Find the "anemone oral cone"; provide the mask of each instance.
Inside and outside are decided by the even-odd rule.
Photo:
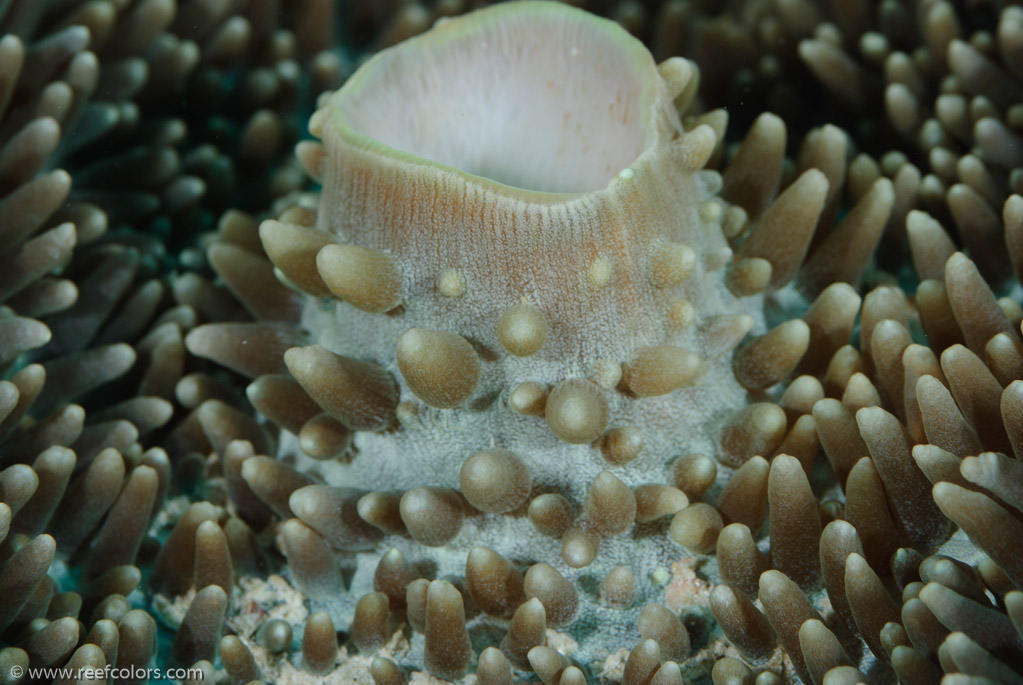
[[[443,22],[432,31],[373,57],[328,102],[318,118],[327,155],[322,170],[323,193],[318,227],[344,241],[389,253],[401,266],[405,296],[417,299],[412,319],[418,324],[433,318],[449,319],[450,299],[429,297],[453,274],[461,279],[459,333],[490,345],[495,320],[524,298],[536,304],[554,325],[554,355],[623,357],[637,344],[662,341],[671,325],[668,304],[680,294],[671,290],[693,272],[695,254],[726,245],[718,230],[711,231],[699,220],[698,207],[707,194],[696,171],[709,151],[707,128],[685,137],[672,99],[676,96],[644,46],[612,22],[554,3],[523,2],[504,5]],[[664,248],[677,243],[696,248],[683,254]]]

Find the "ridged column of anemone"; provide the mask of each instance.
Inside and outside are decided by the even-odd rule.
[[[701,487],[702,486],[696,485],[694,489],[698,492]],[[688,483],[688,479],[684,479],[687,481]],[[846,334],[846,338],[848,335],[849,334]],[[572,672],[571,670],[568,672]],[[698,463],[697,461],[696,463]]]
[[[253,402],[266,402],[265,406],[268,414],[276,418],[282,414],[283,410],[278,408],[279,404],[275,407],[271,399],[269,401],[269,393],[262,392],[263,388],[256,386],[250,390],[250,394],[253,398]],[[270,485],[261,479],[251,480],[256,477],[251,474],[247,474],[253,476],[245,479],[250,488],[256,490],[259,495],[264,496],[270,500],[274,500],[278,499],[274,495],[270,494],[270,490],[263,492],[259,492],[260,488],[265,488]],[[214,354],[204,347],[209,343],[205,343],[200,347],[198,332],[186,341],[189,346],[190,351],[199,353],[201,355],[216,358]],[[310,422],[313,417],[309,416],[310,411],[300,414],[290,422],[295,426],[299,426],[301,432],[305,432],[305,428]],[[506,333],[502,342],[506,349],[521,352],[529,348],[523,348],[519,346],[517,341],[513,342],[510,334]],[[360,501],[360,513],[367,512],[370,508],[370,504],[378,504],[380,500],[380,496],[384,493],[374,494],[375,500],[366,500]],[[210,435],[210,428],[205,425],[201,428],[215,448],[219,449],[218,442],[222,445],[226,444],[223,439],[217,440],[215,436]],[[184,445],[189,444],[199,446],[202,442],[193,442],[186,433],[182,432],[178,436],[180,439],[177,443],[178,448]],[[234,286],[236,294],[239,294],[243,300],[245,299],[244,288],[236,282]],[[604,525],[597,527],[602,529],[607,528],[608,531],[615,530],[621,527],[621,523],[615,523],[615,525],[609,527]],[[229,271],[224,269],[218,269],[222,277],[230,281],[232,277],[229,275]],[[664,513],[673,513],[683,507],[676,505],[673,507],[669,506]],[[631,513],[624,518],[625,525],[628,525],[635,514]],[[229,366],[234,362],[228,356],[223,359],[216,359],[219,361],[226,362]],[[204,422],[202,420],[203,416],[198,416],[200,425],[201,423],[211,424],[210,417]],[[267,357],[271,355],[265,355],[260,352],[253,356],[258,359]],[[596,518],[596,513],[601,510],[591,508],[592,513],[589,518]],[[206,340],[210,342],[217,342],[215,338],[207,336]],[[407,515],[405,525],[411,525],[412,521]],[[236,464],[241,467],[240,461],[249,461],[247,460],[236,460]],[[305,400],[299,394],[298,399],[300,403]],[[268,244],[267,249],[272,252],[273,248]],[[218,422],[222,417],[222,413],[217,418]],[[599,428],[603,429],[603,423],[602,421]],[[553,406],[557,407],[559,403],[555,402]],[[228,483],[233,482],[229,477]],[[263,381],[264,385],[270,381]],[[234,490],[239,491],[236,485]],[[399,411],[399,419],[402,417]],[[280,504],[276,508],[281,509]],[[365,501],[366,507],[362,506]],[[313,165],[307,163],[308,167]],[[249,470],[253,471],[250,465]],[[702,486],[696,486],[697,489]],[[626,499],[634,499],[630,497]],[[381,520],[377,519],[374,522]]]

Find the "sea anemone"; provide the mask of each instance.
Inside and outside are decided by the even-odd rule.
[[[562,683],[823,682],[1017,682],[1023,659],[1023,565],[1012,541],[1023,538],[1020,322],[1019,61],[1023,16],[1016,7],[961,12],[951,3],[688,2],[588,4],[643,40],[662,64],[611,23],[555,4],[514,2],[438,24],[429,34],[371,58],[337,93],[345,59],[331,52],[332,2],[206,1],[14,3],[0,9],[3,117],[0,121],[0,301],[0,454],[0,590],[1,679],[15,666],[194,666],[189,683],[224,672],[232,681],[316,679],[383,685],[421,679]],[[471,8],[458,3],[353,3],[341,33],[355,49],[387,47]],[[316,140],[287,153],[304,115]]]

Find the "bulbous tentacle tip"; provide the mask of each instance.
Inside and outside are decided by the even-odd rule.
[[[499,554],[486,547],[479,546],[472,549],[467,556],[465,570],[466,587],[473,600],[482,611],[489,615],[508,617],[525,601],[522,574],[518,572],[512,564]]]
[[[667,59],[657,65],[658,71],[667,85],[670,96],[673,100],[677,100],[685,92],[698,85],[699,75],[699,67],[693,62],[685,58],[676,56]]]
[[[549,564],[539,563],[530,567],[524,578],[524,591],[527,598],[539,600],[546,613],[547,624],[551,626],[567,625],[574,617],[578,607],[578,593],[574,584],[563,576]]]
[[[321,276],[317,267],[317,257],[320,250],[327,245],[335,242],[331,235],[308,226],[269,219],[262,222],[259,227],[259,235],[262,246],[270,259],[285,277],[303,291],[318,297],[330,296],[332,292]]]
[[[461,529],[464,516],[464,506],[461,498],[456,491],[439,487],[429,486],[413,488],[402,495],[399,506],[401,518],[413,539],[427,546],[434,547],[443,546],[455,538]]]
[[[387,371],[378,365],[334,354],[320,345],[304,347],[292,347],[284,353],[284,361],[290,372],[315,401],[326,411],[347,426],[355,430],[379,430],[388,426],[393,421],[398,400],[398,390],[395,381]]]
[[[502,448],[491,448],[473,454],[463,463],[459,473],[460,486],[463,496],[476,508],[489,513],[502,513],[510,511],[522,504],[528,497],[532,482],[528,467],[520,458],[510,451]]]
[[[536,646],[528,651],[528,662],[530,667],[541,679],[545,683],[560,683],[561,676],[570,668],[574,668],[566,657],[559,652],[547,646]]]
[[[357,308],[374,313],[382,313],[395,309],[401,302],[402,277],[397,261],[385,252],[355,245],[327,244],[320,249],[316,256],[316,266],[323,281],[333,294]]]
[[[509,661],[502,651],[494,647],[488,647],[480,654],[476,671],[477,683],[481,685],[512,685],[513,681],[511,667]]]
[[[603,390],[590,381],[582,379],[567,379],[556,385],[547,398],[545,413],[548,425],[552,433],[565,442],[580,444],[592,442],[601,436],[609,421],[609,411],[607,399]]]
[[[521,357],[527,357],[537,353],[545,344],[549,331],[549,326],[545,317],[539,309],[529,303],[520,303],[506,310],[501,316],[497,325],[497,336],[503,347],[511,354]]]
[[[650,282],[655,288],[662,289],[670,288],[681,284],[693,274],[699,261],[696,254],[692,247],[683,243],[672,242],[663,244],[656,247],[651,257],[649,278]]]
[[[444,581],[435,580],[429,583],[426,593],[425,618],[424,633],[425,637],[424,654],[424,664],[429,672],[439,677],[449,679],[457,679],[468,669],[473,653],[465,622],[465,614],[462,596],[454,586]]]
[[[676,152],[679,156],[679,164],[688,171],[695,172],[706,167],[717,147],[719,140],[719,136],[712,126],[705,124],[700,124],[685,133],[678,139]]]
[[[480,360],[474,348],[464,337],[452,332],[413,328],[407,331],[399,338],[396,348],[397,363],[402,375],[414,394],[429,405],[440,408],[452,408],[460,405],[469,399],[478,385],[480,373]]]
[[[370,665],[370,674],[373,679],[374,685],[405,685],[408,681],[408,677],[405,671],[400,666],[390,659],[382,656],[375,656]]]
[[[636,352],[632,360],[623,367],[622,383],[630,392],[638,397],[649,397],[663,395],[696,382],[704,369],[702,361],[698,355],[684,348],[666,345],[642,348]]]

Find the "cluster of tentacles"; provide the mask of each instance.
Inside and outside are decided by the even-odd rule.
[[[210,374],[186,356],[183,335],[202,320],[247,318],[248,314],[213,281],[204,254],[203,233],[219,223],[230,234],[231,216],[219,219],[226,208],[262,197],[285,195],[306,183],[289,150],[301,129],[295,117],[305,88],[334,87],[341,79],[341,59],[323,51],[330,42],[330,3],[311,3],[282,21],[278,2],[149,2],[13,2],[0,7],[0,297],[0,509],[2,525],[2,679],[10,683],[12,665],[145,668],[157,653],[157,623],[138,589],[159,548],[155,538],[145,538],[171,493],[195,492],[200,499],[216,499],[202,478],[203,457],[173,458],[160,446],[189,410],[214,397],[237,398],[231,379]],[[250,541],[252,531],[224,523],[218,538]],[[236,567],[245,558],[235,545]]]
[[[716,15],[715,3],[671,2],[598,7],[647,40],[658,57],[690,56],[694,85],[679,103],[687,131],[704,122],[718,134],[706,165],[723,176],[719,221],[735,252],[717,265],[735,297],[764,297],[771,330],[738,346],[731,364],[751,403],[727,422],[718,454],[667,454],[662,481],[628,488],[616,477],[592,482],[589,501],[570,502],[551,490],[535,491],[518,514],[551,539],[530,558],[507,559],[482,546],[466,553],[464,573],[438,577],[428,547],[489,505],[523,483],[516,463],[497,458],[497,488],[430,489],[419,510],[449,512],[444,531],[402,512],[403,493],[319,483],[315,462],[365,458],[351,452],[354,422],[290,374],[285,351],[312,343],[298,325],[306,295],[331,296],[316,270],[316,256],[330,239],[316,233],[316,201],[289,150],[312,97],[340,82],[340,61],[329,53],[329,2],[306,1],[285,13],[272,1],[95,0],[91,2],[13,2],[0,13],[0,184],[0,519],[0,683],[13,666],[198,665],[209,682],[218,666],[236,683],[311,676],[395,685],[422,669],[453,681],[474,670],[479,683],[675,685],[709,675],[716,685],[753,682],[1019,683],[1023,656],[1023,352],[1018,282],[1023,273],[1023,200],[1020,196],[1023,12],[1011,6],[977,19],[950,2],[746,2]],[[627,550],[633,536],[659,536],[678,549],[679,565],[638,580],[626,563],[595,579],[585,571],[593,534],[572,536],[575,510],[606,512],[609,544]],[[395,42],[467,7],[438,1],[434,7],[356,3],[352,23],[377,46]],[[585,624],[578,605],[636,616],[599,659],[574,660]],[[610,472],[626,473],[639,448],[626,430],[592,451]],[[742,89],[764,112],[727,145],[725,105]],[[357,559],[374,558],[373,591],[341,599]],[[259,220],[270,218],[295,239],[281,246],[260,239]],[[841,128],[806,117],[818,95]],[[300,454],[277,454],[280,435],[293,435]],[[517,406],[534,413],[546,394],[540,387]],[[318,174],[316,143],[305,143],[300,157]],[[160,625],[175,635],[158,658]],[[408,406],[396,406],[396,420],[419,421]],[[365,553],[386,538],[402,548]]]

